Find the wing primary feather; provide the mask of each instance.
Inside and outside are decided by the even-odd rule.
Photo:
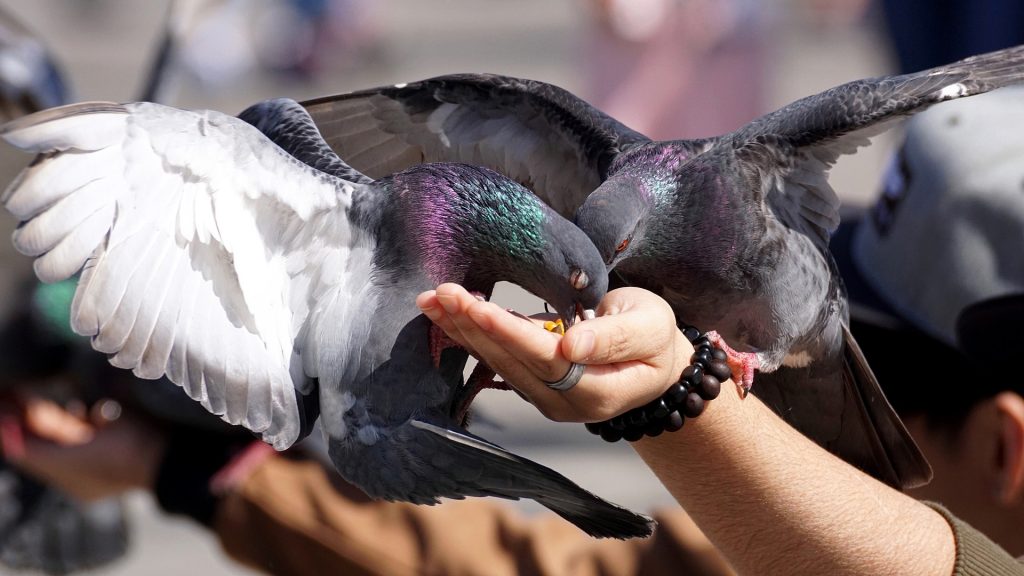
[[[138,243],[137,253],[123,254],[132,258],[119,258],[123,253],[108,252],[98,259],[92,281],[118,280],[111,285],[100,286],[94,293],[103,300],[95,304],[96,311],[92,318],[97,322],[98,330],[93,339],[93,347],[97,350],[109,354],[116,353],[123,346],[130,329],[130,324],[136,316],[142,295],[137,289],[140,284],[145,285],[152,263],[152,258],[160,248],[155,235],[147,235],[144,242]],[[117,270],[109,270],[110,266]]]
[[[136,270],[132,280],[134,284],[127,292],[128,298],[124,299],[102,331],[110,330],[112,338],[121,340],[116,353],[110,360],[112,365],[126,369],[135,369],[155,324],[167,285],[163,280],[165,267],[169,264],[173,264],[173,247],[167,239],[159,235],[155,243],[157,249],[154,258]]]

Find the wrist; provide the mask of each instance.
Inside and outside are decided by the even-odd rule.
[[[696,418],[704,412],[707,403],[719,396],[722,383],[731,377],[726,354],[708,335],[688,326],[674,328],[670,374],[677,374],[663,390],[659,396],[610,419],[587,424],[587,430],[609,442],[615,442],[624,439],[633,443],[645,437],[656,437],[665,432],[676,432],[682,428],[686,420]]]

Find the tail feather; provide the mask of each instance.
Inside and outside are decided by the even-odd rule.
[[[459,463],[467,461],[480,463],[481,474],[474,481],[480,489],[495,496],[514,499],[525,498],[533,499],[593,536],[621,538],[650,536],[654,520],[607,501],[582,488],[553,470],[507,451],[500,447],[468,434],[422,422],[414,421],[413,425],[445,441],[446,449],[457,451]]]
[[[844,327],[845,346],[844,351],[844,382],[848,396],[853,398],[852,406],[859,409],[851,415],[858,419],[858,425],[850,430],[859,429],[872,448],[871,458],[876,469],[887,471],[886,477],[881,479],[894,486],[907,489],[926,485],[932,478],[932,469],[880,388],[879,384],[857,343],[848,329]],[[858,439],[852,438],[850,443],[856,443]]]
[[[516,500],[523,498],[535,500],[594,537],[628,538],[649,536],[653,530],[653,519],[601,499],[553,470],[507,451],[462,429],[416,420],[389,433],[386,448],[377,444],[370,453],[365,452],[357,457],[336,451],[337,445],[331,440],[330,454],[336,466],[348,480],[374,497],[426,504],[436,503],[440,497],[460,499],[465,497],[490,496]]]
[[[860,349],[845,325],[843,331],[844,340],[843,353],[831,361],[823,360],[805,368],[781,368],[773,372],[758,375],[752,392],[795,428],[837,456],[896,489],[908,489],[926,484],[932,477],[931,468],[886,398]]]

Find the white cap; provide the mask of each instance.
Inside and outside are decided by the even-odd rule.
[[[956,345],[956,322],[961,311],[972,304],[998,296],[1024,293],[1024,88],[1014,87],[942,104],[912,118],[907,127],[906,142],[888,169],[879,201],[857,226],[852,243],[852,258],[859,273],[880,298],[908,322],[950,345]]]

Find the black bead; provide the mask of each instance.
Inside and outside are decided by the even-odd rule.
[[[717,360],[710,363],[707,367],[707,372],[721,381],[729,380],[732,376],[731,370],[727,363],[723,361],[717,361]]]
[[[665,429],[665,419],[660,420],[652,421],[644,428],[644,434],[649,437],[656,437],[663,433]]]
[[[720,348],[716,347],[712,351],[712,356],[714,361],[719,361],[724,362],[727,360],[728,356],[726,352]]]
[[[700,386],[696,388],[697,394],[706,401],[712,400],[718,397],[721,389],[721,383],[717,378],[707,373],[702,379]]]
[[[681,384],[677,382],[672,385],[662,396],[671,411],[682,405],[685,400],[687,392]]]
[[[607,421],[608,426],[613,429],[620,432],[626,428],[626,423],[623,416],[621,415],[613,418]]]
[[[640,439],[644,436],[644,428],[629,428],[622,433],[622,438],[630,442],[634,442]]]
[[[704,374],[703,368],[697,364],[691,364],[684,369],[681,374],[680,380],[685,382],[691,388],[699,385]]]
[[[604,441],[613,443],[618,441],[622,439],[622,433],[608,425],[605,425],[601,427],[600,435]]]
[[[631,410],[625,414],[626,421],[629,427],[634,428],[641,428],[647,425],[648,419],[643,409],[638,409]]]
[[[712,359],[712,353],[705,349],[703,350],[698,350],[692,355],[690,360],[691,364],[699,364],[703,366],[707,366],[711,363]]]
[[[664,429],[667,432],[675,432],[682,428],[684,423],[684,418],[682,414],[677,411],[673,411],[669,416],[665,424]]]
[[[699,338],[701,334],[697,329],[691,326],[683,328],[682,332],[689,342],[693,342]]]
[[[661,420],[668,416],[669,412],[671,411],[665,399],[660,398],[648,404],[646,408],[648,416],[651,421]]]
[[[683,410],[684,415],[689,418],[694,418],[700,415],[704,411],[705,405],[705,401],[697,393],[690,393],[687,397]]]
[[[710,349],[714,347],[706,335],[703,335],[695,340],[691,341],[692,344],[695,349],[706,348]]]
[[[585,424],[586,429],[592,434],[597,435],[601,435],[601,430],[604,424],[603,422],[590,422]]]

